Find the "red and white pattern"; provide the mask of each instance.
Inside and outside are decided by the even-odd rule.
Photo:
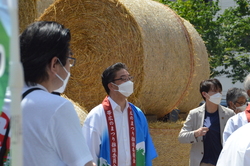
[[[110,146],[111,152],[110,150],[111,160],[111,165],[114,166],[118,166],[118,150],[117,135],[114,117],[113,111],[110,103],[107,97],[103,100],[103,102],[102,103],[106,117],[109,134]],[[136,139],[134,117],[131,107],[128,107],[128,122],[129,126],[130,142],[131,160],[131,164],[132,166],[136,166]]]

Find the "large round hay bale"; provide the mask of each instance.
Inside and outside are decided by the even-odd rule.
[[[191,84],[195,70],[194,65],[194,61],[195,57],[190,36],[180,17],[169,8],[160,3],[148,0],[79,0],[58,0],[46,10],[39,20],[53,20],[63,24],[71,30],[72,34],[72,49],[77,60],[77,65],[71,69],[72,76],[65,93],[68,97],[77,102],[88,110],[88,111],[101,102],[106,94],[101,84],[101,74],[105,68],[116,62],[124,62],[129,68],[129,73],[135,77],[135,93],[128,99],[138,106],[146,113],[151,114],[156,114],[159,118],[168,113],[181,102],[182,96],[186,94],[188,89]],[[198,77],[202,78],[197,71]]]
[[[37,16],[37,12],[36,3],[37,0],[19,0],[18,4],[19,6],[19,31],[20,33],[23,32],[24,29],[35,20]]]
[[[144,55],[145,56],[144,67],[145,75],[142,87],[141,93],[137,96],[138,100],[143,102],[142,107],[147,108],[146,112],[157,114],[159,118],[165,115],[164,114],[169,113],[174,108],[180,105],[180,103],[188,107],[198,103],[201,99],[200,95],[195,95],[198,93],[191,94],[193,87],[198,86],[200,81],[209,77],[209,70],[208,55],[204,44],[201,38],[194,28],[186,27],[181,17],[168,7],[154,1],[148,0],[120,0],[129,10],[142,30]],[[204,66],[201,72],[200,70],[200,66]],[[183,103],[184,100],[189,101],[189,103]],[[197,39],[198,40],[193,42],[193,39]],[[192,97],[191,101],[188,97]]]
[[[126,63],[130,69],[130,73],[136,77],[135,91],[138,91],[140,83],[143,79],[143,75],[140,74],[143,72],[143,52],[141,44],[141,39],[139,27],[133,18],[128,13],[124,6],[117,2],[110,0],[111,1],[93,0],[89,1],[85,0],[64,0],[60,1],[57,1],[45,11],[39,20],[53,20],[62,23],[72,31],[72,38],[71,47],[77,60],[76,66],[71,69],[71,79],[69,82],[65,93],[70,98],[89,110],[102,101],[106,94],[101,83],[101,75],[104,69],[114,63],[120,61]]]
[[[183,96],[183,100],[181,100],[177,107],[182,112],[187,112],[194,108],[198,106],[202,99],[199,89],[200,82],[205,79],[208,79],[210,75],[209,69],[208,56],[204,42],[195,29],[189,22],[183,19],[184,24],[188,31],[191,37],[191,41],[193,46],[194,54],[194,72],[192,76],[192,80],[190,85],[188,89],[184,95]]]

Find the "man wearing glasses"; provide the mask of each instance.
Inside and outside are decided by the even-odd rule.
[[[247,106],[247,100],[248,96],[246,92],[245,91],[245,90],[239,88],[233,87],[235,88],[232,88],[227,91],[226,100],[227,101],[227,105],[230,109],[234,110],[234,111],[236,114],[241,112],[245,111],[245,110]]]
[[[250,121],[250,107],[249,103],[247,107],[246,108],[247,102],[247,100],[242,100],[244,101],[240,103],[244,103],[245,101],[244,108],[241,110],[244,112],[241,112],[236,115],[232,117],[228,120],[223,133],[223,143],[225,143],[230,136],[231,134],[244,125],[249,123]],[[244,81],[244,87],[246,92],[250,97],[250,74],[247,75]]]
[[[127,101],[127,99],[133,92],[133,84],[132,80],[133,78],[129,73],[124,63],[115,63],[107,68],[102,75],[102,83],[104,88],[108,95],[101,104],[92,109],[85,120],[83,127],[83,132],[88,145],[95,162],[100,166],[111,166],[152,166],[152,161],[157,155],[156,151],[149,133],[147,121],[142,111],[137,107]]]
[[[62,93],[66,87],[70,74],[70,67],[74,66],[75,62],[75,59],[71,57],[72,54],[69,48],[69,43],[71,38],[70,31],[62,26],[62,25],[55,22],[42,21],[31,24],[20,36],[20,41],[21,61],[24,69],[25,85],[23,89],[23,98],[21,105],[23,112],[23,149],[24,166],[64,166],[68,165],[81,166],[93,166],[92,157],[86,144],[83,140],[84,138],[82,134],[79,118],[78,117],[71,102],[59,96],[51,94],[51,92],[56,91]]]

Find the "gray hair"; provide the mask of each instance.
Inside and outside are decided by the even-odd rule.
[[[245,91],[246,91],[250,90],[250,74],[248,74],[245,78],[243,85],[244,84]]]
[[[235,88],[235,87],[230,89],[227,91],[226,98],[227,104],[229,107],[229,101],[232,101],[234,104],[238,99],[238,98],[243,96],[244,97],[245,97],[247,101],[248,96],[246,92],[245,90],[244,92],[244,90],[240,88]]]

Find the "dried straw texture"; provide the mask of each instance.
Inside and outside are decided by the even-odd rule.
[[[74,106],[75,109],[80,121],[80,122],[82,126],[87,116],[88,112],[76,102],[75,102],[67,97],[65,94],[62,94],[61,96],[70,101],[71,101]]]
[[[136,102],[146,113],[157,114],[158,118],[163,116],[168,113],[180,103],[184,95],[188,93],[188,90],[191,85],[195,71],[194,64],[195,57],[192,42],[190,37],[195,36],[200,37],[197,33],[190,35],[187,30],[180,17],[168,7],[160,3],[149,0],[120,0],[129,10],[141,28],[141,32],[143,37],[144,61],[144,79],[141,85],[142,88],[137,97],[139,102]],[[204,61],[204,63],[208,63],[208,61]],[[204,77],[199,75],[196,77]],[[208,56],[206,54],[202,56]]]
[[[156,114],[158,118],[163,116],[168,113],[179,104],[183,96],[187,91],[192,82],[194,71],[194,52],[190,36],[183,23],[180,17],[173,12],[170,8],[160,3],[148,0],[79,0],[58,0],[51,5],[38,20],[53,20],[63,24],[72,31],[72,48],[77,59],[77,66],[71,69],[72,77],[65,92],[68,97],[77,102],[89,111],[103,100],[106,94],[102,87],[100,78],[101,74],[105,68],[116,62],[124,62],[129,68],[129,73],[135,77],[135,86],[134,93],[129,99],[143,110],[146,114]]]
[[[202,99],[201,95],[199,91],[199,86],[201,81],[209,78],[210,74],[210,72],[208,60],[208,56],[206,48],[204,42],[195,29],[189,22],[183,19],[182,19],[186,28],[190,35],[193,48],[194,62],[193,67],[194,65],[194,73],[191,75],[192,79],[190,85],[187,90],[185,94],[181,97],[183,98],[177,106],[180,111],[183,112],[187,112],[192,109],[198,106]]]
[[[179,121],[176,123],[162,123],[164,122],[149,123],[150,133],[154,143],[156,149],[158,154],[157,158],[153,160],[153,165],[156,166],[188,166],[189,164],[189,156],[191,145],[189,144],[180,144],[178,141],[178,135],[181,129],[182,125]]]
[[[131,75],[135,76],[136,80],[134,96],[140,88],[140,83],[143,79],[143,53],[141,43],[142,37],[141,39],[139,28],[136,22],[129,14],[123,5],[116,1],[110,0],[58,0],[48,8],[38,20],[53,20],[63,24],[72,31],[72,38],[71,47],[77,60],[77,65],[70,70],[72,75],[65,92],[67,96],[78,103],[89,111],[103,100],[106,94],[101,82],[101,75],[105,68],[116,62],[122,62],[127,64]]]
[[[52,4],[56,1],[54,0],[37,0],[37,9],[38,17],[43,13],[45,9],[46,9]]]
[[[36,1],[38,0],[19,0],[19,31],[20,33],[24,31],[24,29],[36,19],[37,15],[37,10]]]

